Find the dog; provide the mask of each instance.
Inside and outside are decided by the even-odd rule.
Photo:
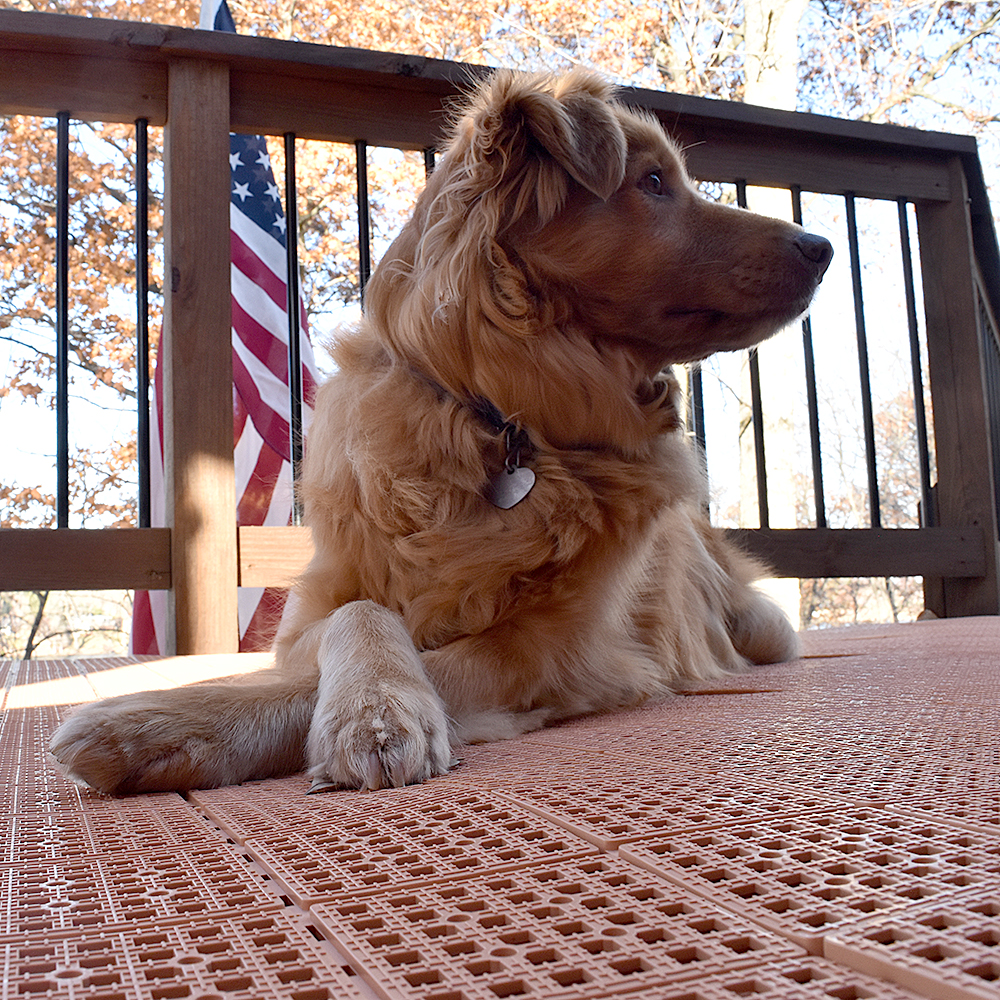
[[[579,71],[560,77],[499,71],[475,88],[451,122],[450,139],[410,218],[370,279],[362,321],[334,344],[337,372],[318,392],[301,487],[316,554],[294,588],[276,640],[274,667],[248,678],[113,698],[79,708],[53,735],[51,753],[71,778],[109,795],[211,787],[308,770],[313,790],[385,788],[417,783],[450,771],[453,745],[514,737],[558,720],[630,706],[758,664],[795,658],[798,638],[782,612],[752,585],[762,568],[727,543],[704,519],[705,476],[682,426],[680,389],[669,366],[758,344],[806,310],[833,254],[829,242],[794,225],[707,201],[691,185],[678,149],[652,116],[626,107],[605,80]]]

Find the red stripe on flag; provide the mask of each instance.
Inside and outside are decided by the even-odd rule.
[[[235,386],[258,432],[265,441],[287,461],[290,461],[289,422],[265,404],[252,377],[234,351],[233,362],[233,378]]]
[[[235,232],[231,230],[231,252],[233,265],[265,292],[280,308],[287,311],[287,289],[285,281],[276,276],[270,269]]]
[[[288,384],[288,353],[287,342],[280,340],[243,308],[234,296],[232,302],[232,319],[233,327],[243,344],[272,372],[278,381]]]
[[[287,591],[270,588],[264,591],[240,643],[240,652],[261,652],[270,650],[282,616]]]
[[[239,500],[237,510],[239,525],[263,525],[270,507],[273,492],[285,462],[284,458],[262,441],[254,469]]]

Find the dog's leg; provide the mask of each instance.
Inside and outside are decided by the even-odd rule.
[[[452,762],[445,711],[424,670],[423,664],[400,615],[370,601],[355,601],[336,610],[326,619],[319,645],[319,694],[308,739],[307,753],[313,792],[337,788],[378,789],[416,783],[447,772]]]
[[[81,707],[54,733],[49,750],[70,778],[107,794],[118,795],[155,791],[183,791],[193,788],[207,788],[293,772],[303,767],[305,739],[315,700],[315,684],[312,678],[288,679],[275,672],[269,672],[227,684],[208,684],[124,695]]]

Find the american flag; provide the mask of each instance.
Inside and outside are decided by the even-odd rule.
[[[264,136],[230,135],[231,199],[230,203],[234,428],[237,517],[238,525],[284,526],[291,523],[293,507],[288,343],[286,221]],[[240,651],[269,649],[283,608],[285,593],[274,589],[239,588]],[[134,654],[161,653],[166,649],[166,592],[135,592],[131,648]],[[157,362],[151,435],[151,523],[165,524],[165,497],[162,462],[162,386]],[[302,407],[303,432],[308,426],[316,380],[316,370],[303,306],[300,300]],[[206,0],[202,10],[201,27],[234,32],[235,26],[225,0]]]

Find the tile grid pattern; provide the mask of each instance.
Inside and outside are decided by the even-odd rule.
[[[493,746],[461,748],[462,763],[447,777],[398,791],[306,796],[303,776],[189,794],[104,800],[61,779],[45,759],[45,738],[70,709],[59,702],[93,697],[114,676],[138,687],[163,685],[155,664],[119,661],[0,663],[5,712],[0,720],[0,998],[91,1000],[294,998],[493,1000],[497,997],[686,1000],[853,998],[997,1000],[1000,989],[1000,619],[967,619],[809,633],[803,660],[730,678],[724,687],[626,713],[581,720]]]

